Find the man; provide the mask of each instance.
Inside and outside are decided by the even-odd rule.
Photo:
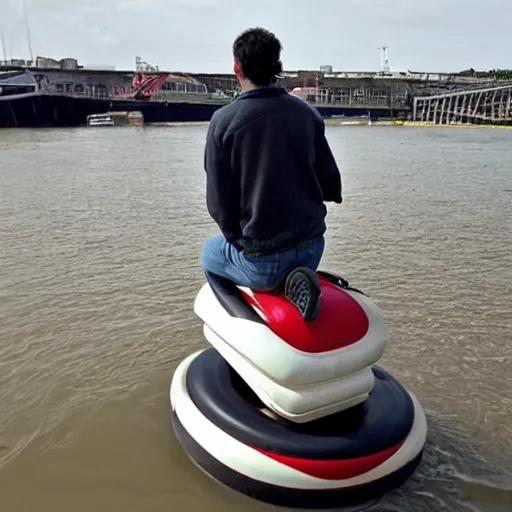
[[[316,272],[323,254],[326,210],[324,201],[342,202],[340,173],[325,137],[323,120],[316,110],[304,101],[289,94],[275,84],[283,66],[280,60],[281,45],[275,35],[261,28],[244,31],[233,43],[234,71],[240,84],[241,94],[236,100],[215,112],[210,122],[205,149],[206,197],[208,210],[222,232],[204,243],[201,262],[204,270],[229,279],[239,285],[266,291],[276,290],[284,284],[285,295],[297,306],[306,322],[315,320],[319,311],[320,289]]]

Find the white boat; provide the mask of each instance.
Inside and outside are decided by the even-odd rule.
[[[111,117],[107,114],[92,114],[87,116],[86,121],[87,119],[87,125],[93,127],[102,126],[100,127],[111,126],[115,126],[115,124]]]

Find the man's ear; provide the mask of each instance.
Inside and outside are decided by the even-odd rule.
[[[245,76],[242,70],[242,68],[240,64],[236,59],[234,62],[234,72],[236,76],[240,79],[245,79]]]

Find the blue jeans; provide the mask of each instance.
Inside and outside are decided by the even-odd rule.
[[[290,272],[296,268],[304,266],[316,271],[324,251],[325,241],[322,237],[300,243],[296,248],[260,257],[247,258],[231,244],[227,242],[223,235],[219,234],[206,240],[203,246],[201,264],[204,270],[233,281],[238,285],[261,291],[268,291],[276,289]]]

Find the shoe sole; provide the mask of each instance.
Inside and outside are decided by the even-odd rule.
[[[299,267],[290,273],[286,279],[284,292],[286,297],[297,307],[305,321],[310,322],[315,321],[318,316],[320,308],[320,298],[321,292],[320,285],[317,274],[307,267]]]

